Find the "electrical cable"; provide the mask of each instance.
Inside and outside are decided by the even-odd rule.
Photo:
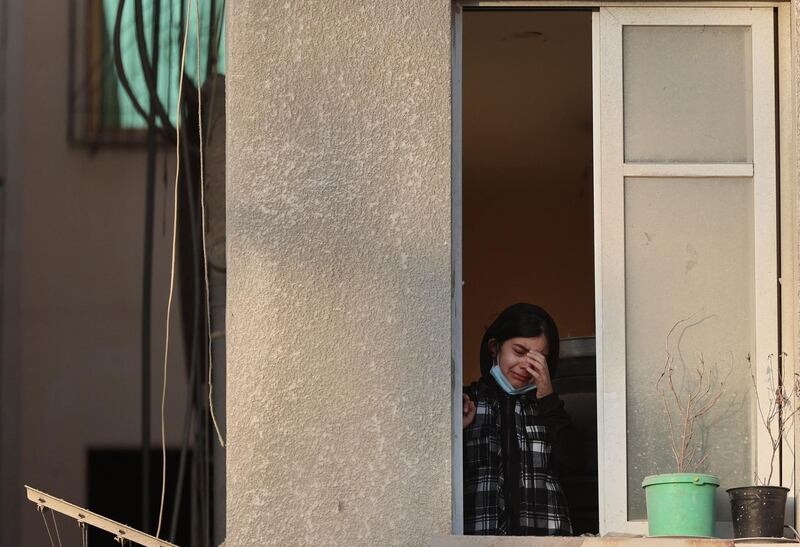
[[[178,468],[177,493],[174,500],[170,522],[170,542],[174,543],[177,530],[180,494],[183,490],[183,483],[186,472],[186,463],[190,433],[194,422],[194,415],[195,405],[198,401],[193,387],[197,381],[198,359],[198,344],[197,338],[202,326],[200,315],[200,302],[202,295],[199,283],[194,283],[193,288],[192,326],[191,352],[189,360],[189,385],[191,389],[187,398],[180,461]],[[195,281],[200,279],[200,262],[196,254],[197,250],[200,246],[194,193],[191,184],[184,184],[189,215],[189,227],[193,253],[192,258],[193,277]],[[191,169],[188,158],[190,154],[185,144],[189,137],[186,131],[186,125],[181,125],[182,136],[181,143],[184,147],[183,152],[184,169],[185,173],[190,173]]]
[[[216,54],[213,50],[215,40],[214,40],[216,32],[215,26],[216,18],[216,0],[209,0],[209,26],[206,57],[206,72],[204,80],[205,81],[209,80],[212,73],[212,69],[216,64]],[[199,73],[198,75],[198,83],[199,81]]]
[[[209,103],[209,108],[208,119],[210,124],[214,123],[214,119],[213,115],[217,88],[217,80],[219,73],[217,69],[218,65],[218,58],[219,46],[221,42],[222,32],[224,25],[224,18],[226,3],[222,0],[220,14],[220,19],[216,26],[216,34],[214,38],[214,51],[216,52],[213,58],[214,62],[212,69],[213,71],[211,78],[212,83],[211,88],[211,97]],[[213,127],[210,127],[206,134],[206,146],[209,144],[211,135],[213,134]],[[209,67],[210,63],[211,56],[209,57]],[[216,17],[216,13],[211,15]],[[223,267],[221,270],[224,271]]]
[[[168,186],[167,177],[168,150],[165,146],[163,149],[163,166],[162,189],[162,238],[166,233],[167,203],[167,190]],[[167,87],[166,91],[167,109],[171,108],[172,89],[173,53],[168,47],[167,62],[168,68]],[[173,43],[174,9],[174,2],[168,1],[168,30],[167,43],[170,47]]]
[[[148,533],[151,529],[150,486],[150,472],[151,390],[151,320],[153,249],[154,216],[156,176],[156,165],[158,150],[158,135],[159,131],[156,121],[155,103],[150,100],[147,121],[147,160],[144,235],[144,262],[142,300],[142,467],[143,479],[141,485],[142,515],[142,526]],[[161,7],[160,0],[153,3],[151,39],[154,44],[159,42]],[[152,69],[157,70],[160,50],[156,47],[152,47]],[[137,40],[143,39],[137,35]]]
[[[153,67],[147,62],[146,57],[142,61],[142,56],[146,51],[146,44],[143,37],[143,14],[141,9],[137,9],[137,44],[139,48],[140,60],[148,89],[152,106],[157,110],[162,122],[165,127],[158,128],[161,133],[166,133],[168,141],[173,142],[172,133],[172,125],[167,117],[165,124],[163,119],[164,111],[163,104],[160,99],[154,85],[153,78]],[[141,105],[138,101],[130,86],[123,64],[121,54],[121,23],[125,0],[121,0],[118,6],[117,16],[115,21],[114,38],[115,51],[114,59],[120,81],[124,90],[128,95],[134,107],[141,116],[147,118]],[[181,127],[180,121],[182,117],[181,100],[182,92],[180,88],[184,82],[182,79],[186,77],[184,72],[186,48],[189,25],[189,18],[187,15],[186,27],[184,33],[183,46],[181,50],[181,67],[179,87],[179,98],[176,107],[177,112],[176,117],[176,127],[174,140],[176,144],[182,134],[185,138],[181,146],[176,146],[179,155],[180,148],[194,148],[195,144],[188,139],[185,131],[185,127]],[[162,393],[162,497],[159,515],[159,533],[163,516],[163,507],[165,492],[165,463],[166,457],[165,453],[164,424],[164,403],[166,384],[166,362],[167,350],[165,347],[165,376],[164,380],[165,384]],[[220,26],[217,35],[213,41],[219,42],[221,34],[221,28]],[[218,435],[222,443],[222,439],[214,416],[213,418]],[[186,150],[187,154],[184,155],[184,162],[188,169],[188,150]],[[174,252],[172,269],[173,268],[171,285],[174,285]],[[196,31],[197,40],[199,41],[199,20]],[[200,104],[198,104],[198,110],[200,116],[202,112]],[[192,2],[187,1],[187,12]],[[141,8],[140,0],[137,0],[137,7]],[[179,177],[178,173],[176,173],[176,186]],[[198,95],[202,92],[198,84]],[[172,226],[175,233],[175,219]],[[201,141],[202,143],[202,127],[200,130]],[[205,243],[203,243],[203,250],[205,256]],[[197,13],[199,13],[199,6],[196,6]],[[198,70],[197,74],[199,75],[199,58],[198,61]],[[207,281],[206,283],[206,293],[208,294]],[[156,38],[154,38],[155,43],[160,41]],[[173,232],[173,240],[177,237]],[[168,302],[168,309],[172,303]],[[177,188],[174,194],[178,195]],[[177,211],[177,198],[175,207]],[[214,388],[210,385],[210,391]],[[198,58],[199,56],[199,45],[198,47]],[[169,335],[167,326],[167,337]],[[173,14],[170,10],[170,16]],[[203,123],[199,120],[199,124]],[[180,127],[180,131],[176,128]],[[209,393],[209,401],[211,400]],[[179,169],[180,165],[176,167]],[[213,414],[213,407],[211,411]],[[201,101],[201,95],[199,101]]]
[[[171,143],[176,143],[177,128],[173,126],[171,122],[158,93],[154,86],[155,76],[151,65],[146,60],[142,61],[142,55],[146,55],[146,44],[144,41],[144,35],[139,30],[141,25],[143,25],[143,14],[141,11],[136,19],[137,41],[137,46],[140,57],[140,62],[149,96],[159,113],[159,118],[162,123],[163,127],[159,128],[163,136]],[[190,147],[193,152],[197,146],[192,142],[187,140],[183,148]],[[179,78],[180,82],[186,77],[184,73],[180,73]],[[180,104],[176,104],[176,110],[180,111]],[[136,0],[135,9],[139,4],[140,0]],[[185,131],[181,130],[181,134],[186,137]],[[171,90],[171,78],[170,81],[170,88]],[[185,33],[188,33],[188,27]]]
[[[209,413],[205,415],[206,420],[204,432],[208,431],[207,417],[210,415],[219,439],[224,448],[224,443],[214,416],[213,403],[211,396],[213,388],[211,372],[213,360],[211,330],[211,307],[208,274],[208,264],[206,247],[204,180],[203,136],[202,113],[202,88],[200,84],[200,68],[201,64],[200,49],[200,19],[199,0],[195,4],[196,69],[197,81],[197,108],[199,155],[199,179],[201,214],[201,226],[205,298],[205,305],[207,328],[207,357],[209,365],[208,374],[208,403]],[[210,514],[212,497],[207,494],[211,489],[209,442],[204,438],[204,482],[206,497],[204,505],[204,542],[209,546],[212,533],[211,527],[212,523]]]
[[[174,544],[177,533],[177,528],[181,496],[182,494],[188,448],[188,442],[193,423],[193,398],[191,393],[187,393],[187,403],[184,418],[183,435],[175,493],[170,521],[170,529],[168,541]],[[194,383],[197,368],[193,366],[190,371],[189,384]],[[195,348],[193,345],[193,355],[195,352]],[[193,356],[192,362],[196,361]]]
[[[140,103],[132,88],[125,69],[122,58],[121,37],[121,29],[123,12],[126,0],[119,0],[115,21],[113,37],[113,59],[118,78],[123,90],[131,102],[137,113],[149,124],[149,117]],[[157,127],[159,134],[169,142],[174,142],[173,129],[170,122],[166,127]],[[152,98],[152,87],[148,85],[148,91]],[[156,105],[158,107],[162,105],[159,100]],[[139,38],[137,35],[137,44],[139,44]]]
[[[184,124],[180,125],[181,138],[180,142],[183,152],[180,158],[184,167],[183,180],[186,182],[184,186],[186,192],[193,252],[192,261],[194,304],[193,309],[191,355],[190,360],[189,382],[191,398],[188,402],[191,406],[192,415],[194,419],[194,412],[199,410],[202,397],[198,394],[199,386],[199,374],[196,373],[199,368],[197,334],[201,332],[200,309],[202,298],[199,264],[197,257],[199,246],[199,239],[197,232],[196,206],[191,182],[193,179],[189,145],[190,136]],[[192,467],[192,491],[190,499],[192,500],[192,515],[195,516],[194,503],[201,498],[204,492],[197,477],[198,473],[197,468],[203,460],[198,457],[194,457]],[[200,519],[193,518],[191,522],[196,526]],[[203,435],[199,427],[195,429],[197,435]],[[198,452],[195,445],[194,452],[196,456]],[[185,84],[191,82],[187,77]],[[196,489],[199,493],[194,495]],[[195,440],[194,445],[199,444]],[[181,478],[179,468],[179,479]]]
[[[213,369],[211,310],[206,242],[206,235],[204,181],[203,141],[202,106],[202,91],[199,85],[197,89],[198,99],[198,124],[200,148],[200,163],[199,161],[201,218],[202,226],[201,230],[202,240],[204,275],[205,287],[208,346],[208,401],[211,419],[220,445],[225,448],[225,443],[216,419],[212,397],[213,389],[212,373]],[[195,5],[196,30],[197,71],[199,75],[200,67],[200,33],[199,29],[200,19],[199,0]]]
[[[154,74],[154,68],[147,60],[147,52],[143,29],[144,22],[143,15],[142,0],[134,0],[135,25],[137,40],[136,40],[141,66],[149,96],[155,107],[158,115],[163,127],[162,134],[166,135],[170,143],[174,143],[177,135],[177,129],[171,122],[155,85],[156,76]],[[196,145],[189,140],[187,144],[194,151]],[[186,76],[182,71],[179,75],[179,80],[183,80]],[[187,25],[184,34],[188,34],[188,15],[187,18]],[[178,103],[175,108],[180,112],[180,104]],[[182,132],[184,136],[186,132]]]
[[[174,544],[177,533],[177,526],[186,468],[186,464],[190,434],[192,430],[195,405],[195,392],[190,388],[187,397],[176,489],[170,521],[170,528],[169,541]],[[196,379],[198,366],[198,350],[197,337],[200,330],[200,313],[201,297],[199,268],[196,259],[191,262],[194,279],[193,287],[194,299],[192,310],[192,339],[190,345],[189,374],[188,385],[193,389]],[[190,235],[192,242],[192,247],[195,252],[198,246],[197,225],[194,200],[192,194],[191,184],[184,184],[188,204]],[[185,173],[190,173],[188,162],[185,158]],[[184,158],[188,156],[188,151],[184,150]],[[180,128],[185,131],[185,125]],[[184,134],[183,144],[186,139]]]
[[[211,528],[210,507],[213,502],[213,498],[210,493],[211,489],[210,470],[211,465],[210,463],[209,444],[207,436],[209,428],[209,424],[208,420],[209,412],[203,412],[203,430],[202,445],[203,451],[202,484],[203,501],[202,506],[203,513],[202,517],[204,545],[210,546]],[[206,388],[201,381],[197,386],[201,396]]]
[[[171,1],[167,4],[169,5],[168,34],[168,43],[171,47],[173,43],[174,19],[174,2]],[[171,77],[167,79],[167,91],[166,95],[168,104],[167,105],[167,109],[169,110],[171,106],[172,88],[172,79]],[[173,55],[171,50],[168,56],[168,74],[172,76],[173,62]]]
[[[162,484],[158,523],[156,537],[160,537],[163,514],[166,485],[166,450],[165,427],[165,409],[168,363],[170,316],[174,292],[175,278],[175,264],[177,240],[178,196],[180,168],[180,136],[181,102],[183,87],[183,77],[181,77],[178,90],[178,97],[176,113],[176,173],[174,189],[173,231],[172,244],[169,293],[166,312],[165,341],[161,409],[162,472]],[[184,38],[182,48],[180,74],[184,74],[189,17],[187,17]],[[192,0],[186,0],[187,13],[191,5]]]
[[[115,21],[113,39],[114,60],[118,78],[123,88],[137,113],[146,121],[148,116],[139,102],[131,87],[125,71],[121,54],[121,27],[123,11],[126,0],[119,0]]]
[[[192,335],[189,377],[190,395],[187,405],[187,411],[192,410],[192,420],[202,398],[198,396],[197,378],[198,362],[198,351],[197,335],[201,330],[200,314],[199,310],[202,298],[199,268],[199,262],[196,257],[199,246],[197,231],[196,207],[191,182],[193,178],[190,158],[190,151],[187,143],[190,137],[186,130],[186,126],[182,123],[180,127],[181,137],[180,142],[183,152],[180,159],[184,168],[183,180],[187,183],[183,185],[186,192],[193,253],[192,261],[194,304],[192,312]],[[202,488],[196,496],[194,490],[199,489],[196,469],[202,459],[195,457],[192,464],[192,473],[193,479],[191,483],[192,491],[190,495],[192,516],[195,516],[195,503],[202,495]],[[184,474],[186,465],[184,460],[183,467],[179,467],[178,482],[182,484],[182,470]],[[188,439],[185,439],[181,449],[183,454],[187,449]],[[192,524],[196,525],[199,519],[191,519]],[[196,434],[201,434],[199,428],[195,428]],[[183,489],[178,488],[178,493]]]
[[[150,103],[155,109],[157,115],[165,131],[169,132],[170,134],[175,132],[175,128],[173,127],[168,114],[165,110],[157,89],[155,82],[156,78],[154,74],[157,67],[151,65],[147,58],[147,46],[144,31],[143,11],[142,0],[134,0],[134,6],[136,41],[141,66],[145,81],[148,90]],[[154,9],[160,9],[160,0],[154,0]],[[155,51],[159,49],[160,43],[153,42],[152,47]]]
[[[219,17],[215,29],[216,34],[214,38],[214,68],[218,68],[219,56],[219,48],[222,38],[225,22],[226,4],[226,0],[221,0],[221,7],[219,11],[219,15],[214,14],[214,18]],[[218,73],[215,69],[215,74]]]
[[[196,505],[194,507],[196,519],[193,521],[196,523],[197,537],[204,538],[202,543],[197,545],[208,545],[208,513],[207,509],[208,501],[208,489],[207,472],[208,466],[206,449],[208,445],[207,439],[208,425],[204,394],[204,379],[198,373],[194,387],[195,400],[198,404],[199,424],[196,429],[195,450],[195,464],[193,468],[194,483],[197,487]]]

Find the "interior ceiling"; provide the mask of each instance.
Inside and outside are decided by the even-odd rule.
[[[530,167],[532,159],[546,172],[562,172],[566,161],[574,165],[575,153],[564,142],[575,139],[576,132],[591,135],[592,127],[591,96],[591,80],[587,81],[586,73],[591,75],[591,12],[538,12],[482,11],[467,13],[465,17],[465,32],[469,32],[469,39],[464,42],[464,59],[470,66],[465,68],[464,103],[482,105],[464,117],[465,133],[483,137],[465,140],[465,160],[482,155],[500,159],[510,168]],[[514,176],[498,179],[496,183],[512,188],[517,185],[546,184],[541,177],[533,180],[523,168]],[[583,185],[581,178],[562,179],[561,184]]]

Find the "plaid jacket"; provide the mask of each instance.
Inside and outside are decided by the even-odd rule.
[[[553,471],[554,461],[553,447],[560,433],[570,426],[570,421],[563,409],[563,403],[555,393],[537,400],[533,394],[510,397],[486,380],[482,380],[463,390],[476,405],[476,415],[472,424],[464,430],[464,489],[465,501],[464,516],[465,534],[490,535],[573,535],[565,496]],[[504,426],[513,421],[513,427]]]

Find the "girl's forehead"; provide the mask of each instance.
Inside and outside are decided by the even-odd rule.
[[[528,350],[534,350],[542,352],[548,352],[549,346],[546,336],[543,334],[536,337],[516,337],[508,339],[507,342],[524,347]]]

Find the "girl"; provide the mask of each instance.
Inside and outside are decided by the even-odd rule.
[[[571,535],[572,530],[565,497],[554,472],[568,455],[564,440],[571,423],[550,380],[558,365],[559,337],[555,323],[545,309],[521,302],[504,310],[487,330],[481,343],[480,356],[481,379],[463,390],[465,533],[492,535]]]

